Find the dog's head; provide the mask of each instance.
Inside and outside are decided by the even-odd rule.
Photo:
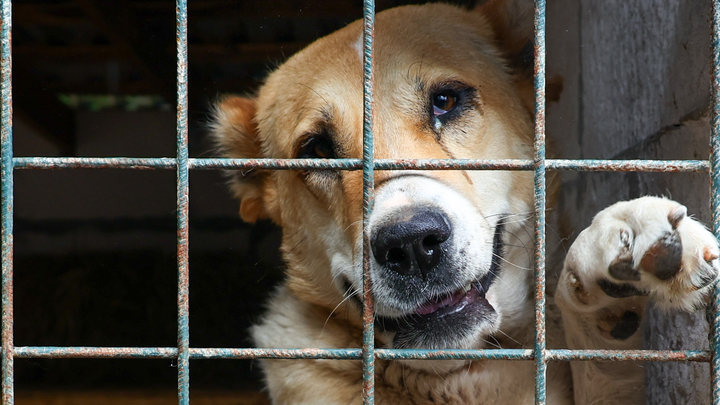
[[[483,338],[523,316],[528,300],[528,270],[500,264],[508,234],[517,234],[532,206],[532,178],[529,172],[493,171],[411,171],[375,171],[375,200],[368,231],[372,249],[371,273],[379,337],[395,348],[481,348]],[[532,63],[532,1],[529,10],[496,0],[470,11],[443,4],[399,7],[376,15],[374,158],[419,158],[527,159],[532,157],[532,76],[523,68]],[[363,89],[362,24],[358,21],[308,46],[273,72],[254,98],[230,97],[220,101],[215,111],[214,134],[224,155],[237,158],[358,158],[362,157]],[[240,215],[249,222],[268,217],[283,228],[282,248],[288,267],[288,289],[303,299],[341,313],[358,314],[357,294],[362,288],[362,173],[358,171],[249,171],[235,171],[231,186],[241,202]]]

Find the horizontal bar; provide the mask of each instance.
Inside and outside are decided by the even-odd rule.
[[[582,160],[550,159],[545,161],[547,170],[566,171],[680,172],[708,172],[710,163],[705,160]],[[248,159],[199,158],[188,158],[190,170],[245,169],[259,168],[279,170],[314,170],[323,169],[346,170],[362,170],[362,159]],[[100,158],[57,157],[57,158],[23,157],[13,159],[14,169],[72,169],[83,168],[94,169],[103,168],[126,169],[176,169],[176,158],[128,158],[124,157]],[[534,170],[533,160],[519,159],[376,159],[374,170],[500,170],[525,171]]]
[[[170,347],[159,347],[155,348],[141,347],[37,347],[15,347],[15,358],[152,358],[159,359],[166,358],[171,359],[177,357],[178,349]]]
[[[617,361],[678,361],[709,362],[711,357],[709,350],[567,350],[561,349],[559,350],[548,350],[546,358],[549,360],[560,361],[583,361],[594,360]]]
[[[381,359],[390,360],[410,359],[427,360],[473,360],[478,359],[501,360],[533,360],[533,350],[527,349],[499,349],[477,350],[418,350],[414,349],[410,350],[394,349],[376,349],[376,356]]]
[[[361,349],[314,349],[240,348],[189,348],[190,359],[320,359],[361,360]],[[177,357],[179,349],[172,347],[35,347],[15,347],[14,357],[19,358],[135,358],[172,359]],[[667,350],[663,351],[643,350],[560,350],[546,350],[546,359],[554,361],[589,361],[594,360],[617,361],[680,361],[710,362],[710,352],[706,350]],[[411,359],[428,360],[470,359],[509,360],[533,360],[534,354],[532,349],[445,350],[425,350],[375,349],[376,358],[387,360]]]
[[[122,169],[176,169],[176,158],[138,158],[116,157],[104,158],[82,157],[22,157],[13,159],[14,169],[78,169],[82,168],[93,169],[113,168]]]

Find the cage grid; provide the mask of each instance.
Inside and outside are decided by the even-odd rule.
[[[582,171],[710,172],[712,228],[716,236],[720,235],[720,0],[712,0],[712,96],[713,110],[709,160],[589,160],[545,159],[545,0],[535,0],[535,78],[535,152],[533,160],[374,159],[372,122],[373,110],[373,48],[375,5],[373,0],[364,0],[363,30],[364,82],[363,159],[224,159],[188,157],[187,0],[176,0],[177,72],[177,158],[83,158],[69,157],[51,158],[39,157],[13,158],[12,127],[11,0],[0,0],[1,13],[0,52],[1,93],[2,227],[2,404],[14,404],[14,358],[151,358],[176,360],[178,368],[178,404],[189,404],[189,359],[320,359],[361,360],[363,369],[362,397],[365,404],[374,404],[374,359],[422,359],[427,360],[460,359],[522,360],[535,362],[535,404],[546,404],[546,366],[548,361],[578,361],[601,360],[626,361],[691,361],[711,363],[712,404],[720,404],[720,286],[713,289],[710,350],[557,350],[545,349],[545,172],[559,170]],[[189,287],[188,244],[189,170],[247,169],[260,168],[275,170],[321,169],[362,170],[364,191],[363,218],[363,267],[363,343],[361,349],[304,348],[300,349],[263,348],[192,348],[189,343],[188,302]],[[535,198],[535,254],[534,258],[535,290],[535,340],[533,349],[430,350],[386,349],[374,348],[373,305],[369,274],[369,239],[366,230],[373,203],[374,170],[400,170],[404,169],[425,170],[534,170]],[[118,168],[136,170],[177,170],[177,266],[178,270],[177,319],[177,347],[15,347],[13,340],[13,173],[15,169],[73,169],[78,168]]]

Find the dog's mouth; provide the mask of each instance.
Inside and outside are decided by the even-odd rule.
[[[502,253],[503,224],[501,220],[496,227],[493,250],[493,259],[490,268],[484,275],[456,290],[432,296],[416,307],[414,311],[399,317],[388,317],[376,314],[376,326],[380,331],[394,333],[393,344],[394,348],[419,348],[440,349],[464,346],[473,340],[473,336],[479,331],[492,327],[498,318],[497,312],[486,298],[486,294],[500,272],[499,259]]]
[[[485,297],[486,292],[496,277],[497,272],[491,271],[479,280],[469,283],[462,288],[451,294],[445,294],[432,297],[420,306],[411,316],[428,317],[441,317],[464,311],[467,307],[478,303],[490,306]]]
[[[419,348],[440,349],[459,346],[472,335],[476,328],[485,322],[492,323],[496,320],[498,314],[486,298],[486,292],[495,279],[498,272],[490,271],[479,279],[450,294],[445,294],[431,297],[417,308],[414,312],[400,317],[392,317],[376,316],[376,325],[381,332],[394,332],[393,344],[394,348]]]
[[[394,334],[392,340],[394,348],[411,349],[425,348],[433,349],[460,348],[469,344],[472,345],[473,337],[484,329],[489,330],[497,322],[498,314],[486,298],[486,294],[500,272],[499,258],[502,257],[504,221],[500,220],[496,226],[493,244],[493,257],[490,268],[484,275],[456,290],[432,296],[420,304],[412,311],[401,316],[384,316],[376,313],[375,322],[376,328],[381,332]],[[362,303],[355,293],[352,299],[361,308]],[[346,292],[352,290],[351,284],[345,279]]]

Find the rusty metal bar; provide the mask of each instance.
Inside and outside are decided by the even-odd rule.
[[[293,349],[263,348],[189,348],[189,359],[323,359],[356,360],[362,359],[362,349],[329,349],[315,348]],[[711,350],[586,350],[548,349],[545,357],[549,361],[591,361],[595,360],[616,361],[660,361],[681,362],[686,361],[711,362]],[[15,358],[133,358],[176,359],[178,354],[178,349],[173,347],[19,347],[15,348]],[[375,354],[378,359],[390,360],[411,359],[434,360],[464,359],[491,360],[511,360],[526,361],[534,359],[534,349],[441,350],[375,349]]]
[[[374,368],[375,353],[374,338],[374,299],[372,293],[372,284],[370,272],[371,257],[370,232],[370,217],[372,213],[374,198],[374,155],[373,132],[374,104],[373,96],[374,76],[374,39],[375,5],[374,0],[364,0],[363,19],[363,155],[362,163],[363,177],[363,250],[362,259],[363,263],[362,292],[363,311],[362,315],[363,327],[362,359],[363,381],[363,388],[362,392],[363,404],[368,405],[374,404],[375,373]]]
[[[178,292],[177,298],[178,314],[178,357],[177,361],[178,369],[178,404],[183,405],[189,405],[189,278],[189,223],[188,219],[189,211],[189,176],[188,153],[188,121],[187,22],[187,0],[177,0],[176,5],[177,74],[177,236]]]
[[[1,76],[0,95],[2,103],[0,115],[1,127],[1,155],[2,167],[1,171],[2,195],[0,199],[2,223],[2,271],[1,275],[2,297],[2,354],[1,358],[2,378],[2,403],[9,405],[14,404],[14,332],[13,303],[13,226],[14,204],[13,153],[12,64],[11,54],[12,14],[11,0],[3,0],[0,4],[1,10],[0,57],[0,72]]]
[[[546,190],[545,133],[545,8],[545,0],[535,0],[534,26],[535,30],[534,47],[534,78],[535,110],[534,119],[535,123],[534,162],[535,166],[534,179],[535,247],[534,258],[535,296],[535,332],[534,357],[536,370],[535,377],[535,405],[546,405],[546,376],[547,372],[546,355],[545,304],[545,224]]]
[[[545,159],[547,171],[654,172],[708,172],[710,165],[709,161],[703,160],[587,160]],[[14,167],[18,169],[138,169],[146,170],[161,169],[176,169],[176,158],[128,158],[124,157],[102,158],[54,157],[19,157],[13,159]],[[188,168],[195,170],[241,169],[260,168],[276,170],[308,170],[319,169],[358,170],[362,169],[362,159],[237,159],[215,158],[188,158]],[[375,159],[374,170],[514,170],[535,170],[534,160],[515,159]]]
[[[714,0],[712,4],[712,93],[713,111],[711,127],[710,148],[710,174],[712,229],[716,237],[720,239],[720,0]],[[712,400],[713,405],[720,405],[720,284],[716,284],[713,290],[712,301],[711,338],[710,347],[712,354],[711,368]]]
[[[685,351],[661,350],[569,350],[561,349],[559,350],[547,350],[547,360],[558,361],[591,361],[595,360],[614,361],[659,361],[682,362],[686,361],[703,362],[710,362],[711,352],[707,350],[689,350]]]

